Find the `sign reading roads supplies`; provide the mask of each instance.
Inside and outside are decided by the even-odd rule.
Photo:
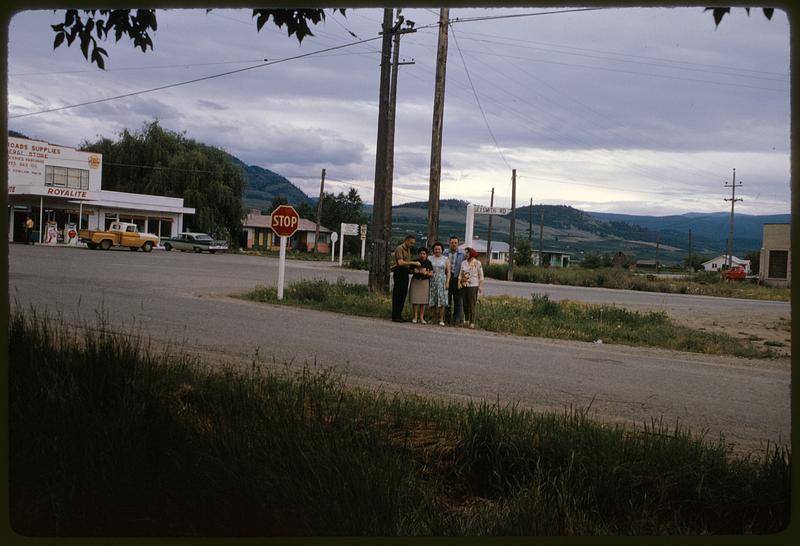
[[[510,208],[506,207],[490,207],[478,205],[474,205],[474,214],[500,215],[505,215],[510,213]]]
[[[299,216],[295,209],[288,205],[281,205],[272,212],[271,217],[271,226],[273,230],[278,236],[285,237],[291,237],[297,231],[299,224]]]

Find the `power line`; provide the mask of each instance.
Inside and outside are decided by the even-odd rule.
[[[553,11],[529,13],[492,16],[461,18],[455,18],[450,20],[450,24],[457,23],[463,23],[502,19],[528,17],[576,12],[601,10],[606,8],[575,8],[577,9],[554,10]],[[417,28],[419,29],[436,27],[439,23],[434,23]]]
[[[289,61],[303,58],[368,42],[383,38],[379,36],[376,37],[332,47],[278,60],[266,62],[253,66],[212,75],[185,81],[133,92],[120,95],[72,105],[44,110],[30,113],[11,116],[7,119],[15,119],[75,108],[129,97],[152,92],[217,78],[277,64]]]
[[[453,36],[454,42],[458,51],[468,79],[470,86],[472,89],[478,107],[481,113],[487,129],[491,138],[495,145],[495,146],[507,168],[511,169],[500,147],[490,126],[485,113],[482,107],[476,90],[473,83],[462,52],[453,28],[451,26],[451,31]]]

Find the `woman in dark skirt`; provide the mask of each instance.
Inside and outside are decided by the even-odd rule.
[[[427,323],[424,318],[426,309],[429,302],[429,290],[430,278],[433,273],[433,266],[428,257],[428,249],[423,247],[418,250],[418,260],[421,266],[414,269],[410,287],[410,298],[412,305],[413,314],[412,323],[420,322],[423,324]]]

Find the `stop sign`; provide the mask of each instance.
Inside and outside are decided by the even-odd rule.
[[[288,205],[281,205],[274,210],[271,215],[271,226],[274,232],[279,236],[291,237],[297,231],[299,223],[299,216],[295,209]]]

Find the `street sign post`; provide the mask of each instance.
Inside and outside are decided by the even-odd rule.
[[[361,247],[361,259],[363,262],[365,255],[365,244],[367,233],[367,225],[363,223],[360,227]]]
[[[341,267],[343,264],[343,253],[344,237],[348,235],[353,236],[359,236],[359,224],[341,223],[341,230],[342,240],[339,246],[339,266]]]
[[[335,246],[338,239],[338,234],[335,232],[333,232],[330,237],[332,242],[331,247],[331,261],[334,262],[335,258]]]
[[[286,248],[288,239],[297,231],[299,223],[299,216],[295,209],[288,205],[281,205],[274,210],[271,215],[271,226],[274,233],[280,237],[279,271],[278,276],[277,297],[279,301],[283,299],[285,273]]]
[[[506,215],[510,213],[510,208],[506,207],[490,207],[479,205],[474,205],[474,214],[499,215]]]

